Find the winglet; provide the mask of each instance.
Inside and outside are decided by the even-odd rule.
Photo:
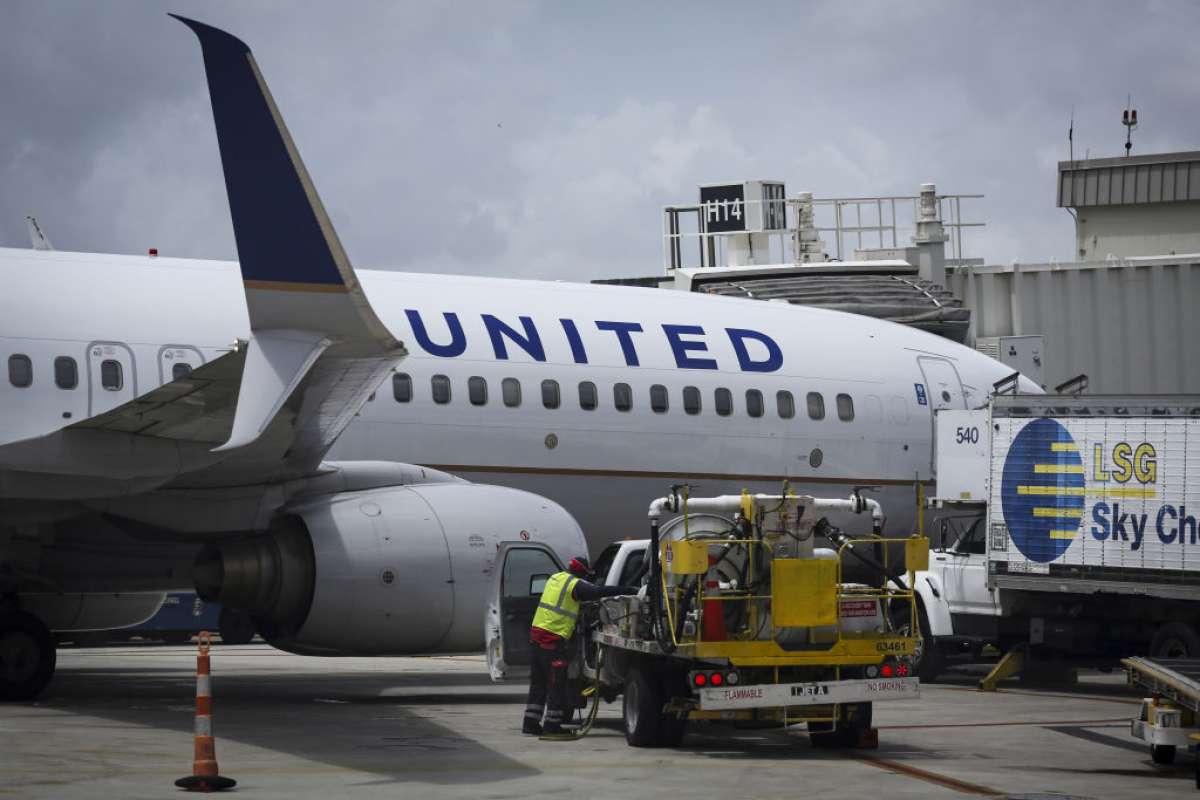
[[[340,340],[375,345],[366,349],[387,352],[401,347],[370,306],[248,45],[224,31],[171,13],[195,33],[201,45],[252,329],[317,329]]]

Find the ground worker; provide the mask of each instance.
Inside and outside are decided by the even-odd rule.
[[[531,629],[531,683],[522,728],[522,733],[534,735],[561,733],[569,699],[567,695],[567,670],[572,654],[569,642],[575,629],[581,603],[611,596],[637,594],[638,587],[600,586],[591,582],[595,577],[585,556],[577,556],[570,561],[567,569],[550,577],[542,593]],[[541,724],[544,711],[546,724]]]

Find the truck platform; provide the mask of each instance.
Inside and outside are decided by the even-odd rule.
[[[1169,764],[1174,761],[1178,747],[1194,749],[1200,740],[1200,726],[1196,717],[1200,711],[1200,659],[1188,658],[1151,658],[1133,657],[1122,660],[1130,685],[1144,688],[1151,695],[1143,700],[1137,717],[1131,721],[1130,734],[1150,744],[1152,761],[1161,764]],[[1200,790],[1200,759],[1197,759],[1196,786]]]

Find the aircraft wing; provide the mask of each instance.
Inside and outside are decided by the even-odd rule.
[[[405,352],[371,307],[248,47],[229,33],[177,16],[196,33],[201,43],[252,333],[230,353],[117,408],[45,436],[0,448],[0,466],[32,473],[51,473],[125,481],[121,493],[136,492],[139,487],[259,484],[314,474],[327,450]]]

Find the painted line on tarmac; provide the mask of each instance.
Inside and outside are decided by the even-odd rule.
[[[1128,724],[1129,717],[1122,718],[1091,720],[1061,720],[1039,721],[1002,721],[958,723],[922,724],[878,725],[877,729],[928,729],[951,728],[995,727],[1004,726],[1044,726],[1067,725],[1097,726],[1111,724]]]
[[[887,771],[903,775],[966,794],[985,796],[1005,796],[1005,792],[985,786],[964,781],[897,761],[859,754],[847,754],[846,757],[878,768]]]

